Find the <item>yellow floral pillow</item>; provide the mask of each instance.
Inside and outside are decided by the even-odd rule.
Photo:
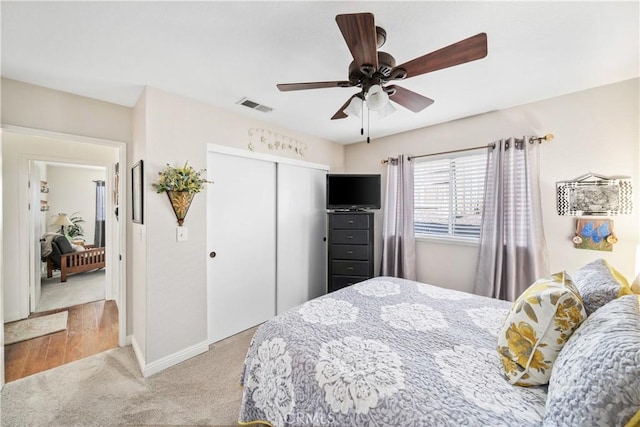
[[[514,302],[505,320],[498,338],[498,349],[506,377],[512,385],[528,386],[548,384],[551,373],[551,368],[560,350],[574,331],[587,317],[583,302],[578,291],[570,278],[564,271],[535,282]]]

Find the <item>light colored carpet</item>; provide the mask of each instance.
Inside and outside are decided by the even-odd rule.
[[[55,309],[64,308],[104,299],[106,283],[105,276],[105,269],[95,271],[82,273],[80,274],[68,275],[67,282],[61,283],[58,271],[51,279],[42,278],[41,298],[36,308],[35,312],[43,312]]]
[[[244,358],[255,329],[253,328],[210,346],[209,351],[147,378],[142,378],[131,346],[110,350],[104,353],[6,384],[1,394],[2,426],[105,426],[128,425],[146,426],[167,425],[237,425],[242,392],[239,383]]]
[[[68,312],[65,311],[49,315],[8,323],[4,325],[4,344],[7,345],[46,335],[67,329]]]

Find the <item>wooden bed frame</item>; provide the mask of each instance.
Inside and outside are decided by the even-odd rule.
[[[103,247],[96,248],[89,245],[85,247],[85,251],[69,253],[61,255],[61,269],[61,282],[66,282],[68,273],[69,274],[85,272],[106,267],[105,266],[105,248]],[[54,265],[49,257],[47,260],[47,278],[51,278],[54,269]]]

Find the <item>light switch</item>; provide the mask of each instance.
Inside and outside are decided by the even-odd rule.
[[[176,240],[179,242],[188,240],[188,229],[185,227],[178,226],[176,230]]]

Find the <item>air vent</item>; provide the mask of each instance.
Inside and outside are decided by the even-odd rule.
[[[274,109],[273,108],[263,105],[248,99],[249,98],[242,98],[241,100],[236,103],[247,107],[253,109],[266,113],[270,112]]]

